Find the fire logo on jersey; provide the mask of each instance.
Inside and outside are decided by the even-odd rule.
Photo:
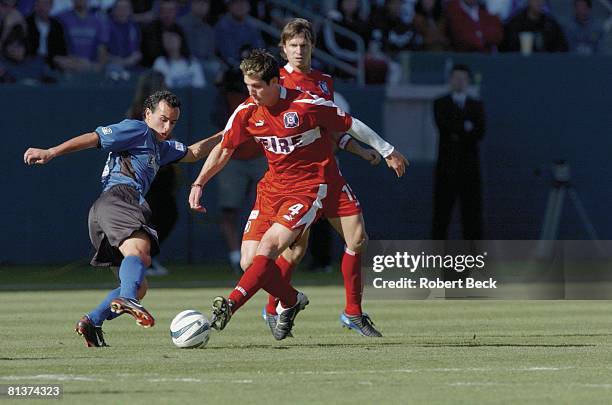
[[[330,92],[326,82],[324,81],[319,81],[318,85],[322,92],[326,95],[330,95]]]
[[[283,116],[285,129],[286,128],[295,128],[299,126],[299,117],[297,113],[298,112],[286,112]]]
[[[275,136],[261,137],[256,137],[256,140],[268,151],[277,154],[290,154],[297,148],[303,147],[311,144],[321,137],[321,133],[318,127],[300,134],[295,135],[288,137],[279,137]]]

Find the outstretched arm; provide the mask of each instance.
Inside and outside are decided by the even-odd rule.
[[[29,165],[36,164],[45,164],[57,157],[65,154],[96,147],[99,142],[99,138],[96,132],[91,132],[73,138],[57,146],[48,149],[28,148],[24,154],[24,163]]]
[[[222,148],[219,142],[210,152],[203,166],[199,175],[191,186],[191,191],[189,197],[189,204],[191,209],[200,212],[206,212],[206,209],[200,205],[200,200],[202,196],[204,186],[228,163],[235,149]]]
[[[221,131],[216,134],[197,142],[193,144],[188,147],[187,154],[179,161],[185,163],[192,163],[203,159],[210,154],[213,148],[221,141],[222,137],[222,133]]]
[[[356,118],[352,116],[352,125],[348,132],[352,137],[371,146],[384,157],[388,166],[395,171],[397,176],[400,177],[405,173],[405,167],[409,164],[406,158],[390,144],[383,139],[374,131],[365,124]]]

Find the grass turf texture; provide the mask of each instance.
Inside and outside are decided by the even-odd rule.
[[[312,303],[297,319],[293,339],[275,342],[259,314],[266,296],[261,292],[237,314],[223,332],[214,331],[205,349],[180,350],[172,346],[168,329],[171,318],[182,309],[196,308],[209,315],[209,304],[213,296],[228,293],[227,288],[179,289],[164,288],[151,289],[144,303],[157,317],[157,325],[149,330],[140,329],[128,315],[107,323],[104,328],[110,348],[86,348],[82,339],[72,332],[75,321],[105,295],[102,290],[0,292],[0,383],[60,383],[64,385],[63,403],[232,403],[241,400],[251,403],[446,403],[514,402],[529,403],[607,403],[612,392],[610,315],[612,302],[602,301],[368,301],[366,307],[385,336],[378,340],[367,339],[339,327],[338,317],[343,305],[343,290],[335,286],[303,286]]]

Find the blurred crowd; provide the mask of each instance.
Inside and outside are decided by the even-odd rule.
[[[297,15],[272,1],[256,0],[0,0],[0,82],[53,82],[63,77],[87,73],[102,74],[114,80],[125,80],[150,68],[163,74],[167,87],[203,87],[219,82],[225,72],[235,69],[244,50],[256,47],[277,48],[278,38],[261,30],[261,23],[280,30],[288,19]],[[573,4],[573,16],[563,24],[558,21],[553,8],[546,0],[301,0],[286,2],[324,18],[314,22],[317,29],[317,47],[350,64],[356,64],[358,58],[364,61],[368,81],[372,83],[387,81],[402,51],[506,52],[572,52],[582,54],[600,54],[606,30],[604,22],[594,18],[592,0],[564,0]],[[325,21],[332,21],[356,34],[351,37],[329,28]],[[342,77],[343,72],[314,64],[318,67]]]

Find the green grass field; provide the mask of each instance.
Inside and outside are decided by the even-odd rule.
[[[64,384],[63,403],[147,404],[160,403],[309,403],[397,403],[609,403],[612,396],[612,337],[610,317],[612,301],[367,301],[366,307],[385,337],[377,340],[366,339],[339,327],[338,316],[343,306],[343,290],[338,286],[302,285],[301,289],[309,295],[311,303],[297,319],[293,339],[275,342],[260,315],[265,296],[261,292],[237,314],[223,332],[213,332],[209,344],[203,349],[181,350],[172,345],[169,335],[169,322],[180,310],[194,308],[209,314],[208,306],[213,296],[228,293],[228,288],[152,288],[144,302],[157,318],[156,327],[147,330],[139,328],[127,315],[104,325],[109,348],[88,348],[72,330],[77,319],[104,296],[105,290],[80,290],[0,292],[0,384],[17,383]],[[36,276],[25,274],[27,282],[36,282]],[[320,277],[339,281],[338,275]]]

